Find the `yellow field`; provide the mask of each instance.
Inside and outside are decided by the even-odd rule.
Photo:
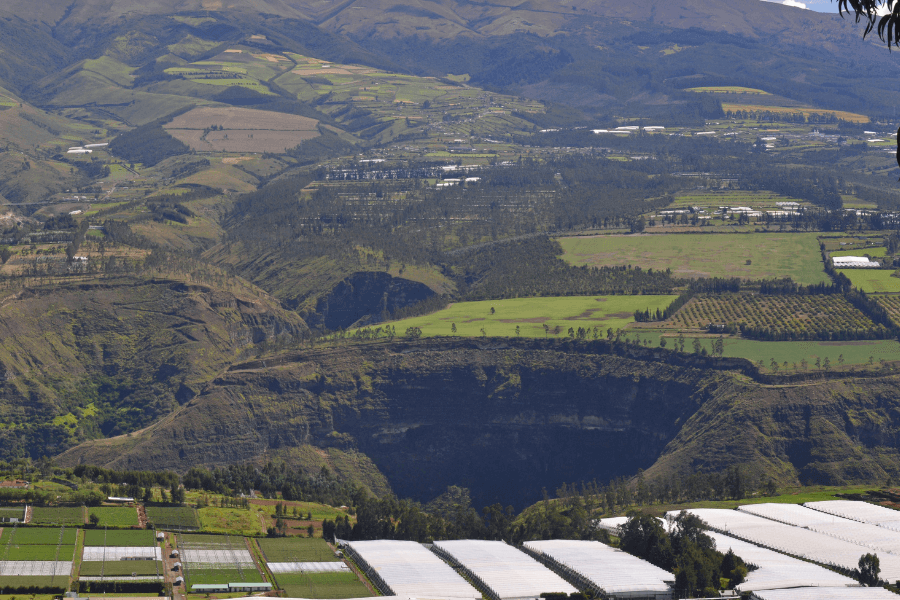
[[[870,120],[868,116],[842,111],[829,110],[805,107],[781,107],[757,105],[727,103],[723,102],[722,107],[724,111],[770,112],[775,113],[792,114],[801,113],[808,118],[810,114],[816,114],[823,115],[830,114],[842,120],[858,123],[868,123]]]
[[[701,87],[689,88],[685,91],[707,93],[740,93],[747,94],[770,95],[769,93],[763,90],[738,86],[710,86],[708,87]]]

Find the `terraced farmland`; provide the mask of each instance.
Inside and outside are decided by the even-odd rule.
[[[148,520],[156,529],[173,530],[194,530],[199,529],[200,525],[195,508],[186,507],[160,507],[153,506],[145,508]]]
[[[137,510],[132,507],[96,507],[88,509],[89,515],[97,515],[100,519],[97,527],[137,527],[139,524]]]
[[[839,332],[867,332],[883,331],[869,317],[854,307],[840,295],[790,296],[771,296],[751,294],[724,294],[694,297],[665,324],[673,328],[707,329],[710,324],[721,325],[733,324],[737,326],[745,325],[752,328],[768,330],[778,339],[783,335],[788,335],[797,340],[819,340],[842,339],[834,336]]]
[[[36,506],[32,508],[32,518],[31,523],[37,524],[56,525],[66,525],[79,526],[84,525],[85,521],[84,514],[84,508],[80,506],[66,507],[68,506],[50,507],[42,507]]]

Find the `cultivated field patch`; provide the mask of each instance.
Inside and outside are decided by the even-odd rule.
[[[398,335],[403,335],[408,328],[419,327],[423,336],[505,336],[512,337],[518,335],[526,337],[566,337],[570,331],[588,330],[586,337],[593,340],[595,328],[598,337],[606,337],[606,330],[623,328],[634,321],[634,312],[648,310],[652,313],[667,307],[677,297],[668,295],[644,296],[589,296],[524,298],[455,303],[442,310],[432,314],[403,320],[393,323]]]
[[[63,506],[57,507],[42,507],[36,506],[32,508],[32,518],[31,523],[40,524],[76,525],[80,526],[85,523],[84,514],[84,508],[80,506],[70,507]]]
[[[829,279],[824,272],[816,234],[798,233],[794,234],[760,233],[753,234],[616,235],[557,238],[564,252],[561,258],[576,266],[613,266],[632,265],[647,269],[662,270],[671,269],[675,276],[689,278],[712,277],[737,277],[749,279],[765,279],[789,277],[801,284],[827,283]]]
[[[836,118],[856,123],[867,123],[871,120],[864,115],[843,111],[830,110],[807,107],[786,107],[746,104],[729,103],[723,102],[722,107],[726,113],[739,111],[753,113],[764,113],[766,112],[778,114],[802,114],[807,118],[811,115],[830,115]]]
[[[317,128],[318,121],[305,117],[268,111],[229,107],[199,107],[178,116],[164,127],[169,133],[196,151],[247,152],[283,152],[319,135]]]
[[[200,526],[195,509],[188,507],[161,507],[149,506],[145,508],[148,520],[157,529],[164,529],[182,530],[199,529]]]
[[[13,527],[3,527],[2,535],[0,535],[0,548],[11,542],[16,545],[56,545],[60,543],[67,545],[74,545],[76,541],[76,536],[77,532],[75,528],[67,528],[63,531],[59,528]]]
[[[900,292],[900,278],[894,276],[895,271],[891,270],[873,269],[838,269],[837,271],[847,276],[855,287],[859,290],[868,293],[887,293]]]
[[[89,515],[97,515],[100,519],[97,527],[137,527],[139,524],[136,507],[95,507],[88,510]]]
[[[354,573],[337,572],[339,573],[287,573],[278,575],[278,584],[280,588],[284,589],[288,597],[298,597],[314,599],[323,598],[352,598],[369,597],[373,595]]]
[[[269,538],[259,539],[258,543],[265,556],[267,562],[338,562],[339,560],[325,541],[320,538],[303,538],[291,537],[289,538]]]
[[[692,299],[665,323],[667,327],[705,329],[711,324],[745,326],[770,332],[777,340],[779,336],[789,335],[806,339],[827,339],[830,335],[842,332],[862,332],[875,331],[878,327],[870,318],[853,306],[842,295],[776,296],[749,294],[701,295]]]
[[[85,530],[84,546],[91,546],[132,547],[150,547],[156,545],[155,535],[153,531],[145,530],[130,531],[94,529]]]

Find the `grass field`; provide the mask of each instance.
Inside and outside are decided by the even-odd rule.
[[[79,572],[80,576],[129,576],[133,574],[139,575],[153,575],[162,574],[164,567],[163,563],[159,561],[118,561],[87,561],[82,563]]]
[[[768,112],[780,114],[796,114],[801,113],[807,118],[810,114],[827,115],[833,115],[837,118],[856,123],[867,123],[871,120],[867,116],[849,112],[843,111],[821,109],[806,107],[784,107],[744,104],[736,104],[723,102],[722,107],[723,111],[728,112],[744,111],[749,112]]]
[[[136,509],[128,507],[95,507],[88,509],[89,516],[95,514],[100,518],[98,527],[137,527],[139,523]]]
[[[4,560],[13,561],[71,561],[74,557],[74,546],[70,545],[64,545],[60,547],[57,555],[57,545],[18,545],[14,544],[8,547],[4,546],[0,547],[0,555]]]
[[[340,560],[335,557],[334,553],[324,540],[319,538],[295,538],[269,538],[259,539],[258,543],[265,556],[267,562],[336,562]]]
[[[0,540],[0,547],[4,546],[9,543],[10,537],[14,535],[13,545],[51,545],[55,547],[60,542],[65,545],[74,545],[76,542],[76,528],[66,528],[60,541],[60,528],[44,528],[22,527],[15,529],[11,527],[4,527]]]
[[[677,297],[673,296],[585,296],[511,299],[456,303],[450,305],[445,309],[429,315],[394,322],[398,335],[403,335],[408,327],[420,327],[424,336],[451,335],[470,337],[482,335],[482,328],[487,336],[516,336],[515,328],[520,327],[520,335],[525,337],[566,336],[569,328],[598,328],[598,333],[605,338],[606,328],[619,329],[634,321],[633,314],[635,310],[650,309],[652,313],[667,306]],[[452,324],[456,324],[456,333],[452,332]],[[549,331],[545,333],[544,325],[548,325]]]
[[[149,506],[145,508],[148,520],[156,529],[198,529],[200,525],[195,509],[188,507],[161,507]]]
[[[373,595],[354,573],[345,573],[321,573],[309,574],[299,573],[279,574],[277,578],[279,587],[285,590],[288,597],[299,597],[312,599],[325,598],[352,598],[369,597]]]
[[[763,279],[779,277],[790,277],[799,284],[810,284],[828,282],[828,278],[823,269],[816,234],[704,234],[571,237],[557,238],[564,251],[562,258],[573,265],[610,266],[632,265],[659,270],[670,268],[677,277],[738,277],[750,279]]]
[[[83,507],[78,506],[74,507],[43,507],[35,506],[32,510],[32,523],[37,524],[82,525],[85,523]]]
[[[101,546],[146,547],[150,547],[156,544],[154,531],[144,530],[129,531],[94,529],[85,530],[84,546]]]
[[[856,288],[867,293],[888,292],[900,292],[900,278],[892,276],[896,272],[892,270],[870,269],[840,269],[837,271],[847,276]]]
[[[746,324],[752,327],[768,328],[774,331],[787,331],[800,333],[817,334],[819,339],[829,339],[822,334],[843,330],[871,330],[877,328],[874,322],[840,295],[778,296],[749,294],[721,294],[717,295],[700,295],[691,300],[666,322],[666,326],[706,329],[709,324]]]
[[[15,518],[20,520],[24,519],[25,511],[24,507],[0,507],[0,518]]]
[[[833,369],[839,367],[839,357],[844,356],[845,366],[856,365],[867,365],[871,356],[876,366],[881,358],[887,361],[900,361],[900,344],[895,340],[876,340],[833,342],[776,342],[749,340],[738,338],[724,338],[724,356],[744,358],[756,363],[762,360],[767,371],[770,367],[770,362],[774,358],[781,366],[786,360],[792,370],[794,362],[800,368],[802,359],[807,361],[809,370],[815,370],[814,364],[817,358],[823,361],[827,356]],[[651,339],[651,346],[658,346],[659,332],[651,334],[640,333],[641,337]],[[712,350],[713,337],[699,337],[703,346],[708,352]],[[663,334],[668,342],[667,348],[672,349],[678,334]],[[685,335],[685,350],[690,353],[694,336]]]
[[[241,570],[234,568],[220,568],[191,566],[186,571],[188,590],[192,584],[213,584],[245,582],[261,582],[265,581],[256,568],[245,568]]]
[[[69,583],[69,576],[66,574],[54,577],[46,576],[3,577],[0,577],[0,590],[4,590],[20,588],[43,588],[56,587],[62,590],[67,588]],[[34,596],[28,596],[29,600]]]
[[[198,510],[201,527],[204,531],[220,533],[233,533],[243,535],[255,535],[263,532],[261,522],[255,511],[233,508],[221,508],[209,506]]]
[[[874,246],[872,247],[863,248],[852,250],[842,250],[830,252],[830,256],[836,257],[847,256],[858,256],[867,255],[871,257],[882,257],[886,256],[887,248],[882,246]]]

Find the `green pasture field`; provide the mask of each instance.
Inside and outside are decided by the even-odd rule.
[[[136,508],[130,507],[96,507],[88,509],[89,516],[95,514],[100,518],[98,527],[137,527],[139,522]]]
[[[750,279],[765,279],[790,276],[795,282],[803,284],[827,283],[829,279],[824,272],[816,234],[804,233],[788,234],[755,234],[620,235],[583,237],[565,237],[556,239],[564,249],[561,258],[576,266],[615,266],[630,265],[661,270],[671,268],[675,276],[688,278],[711,277],[738,277]]]
[[[882,246],[873,246],[871,247],[861,248],[853,250],[842,250],[830,252],[830,256],[836,257],[847,256],[855,256],[868,255],[871,257],[881,257],[886,256],[887,248]]]
[[[292,538],[267,538],[259,539],[258,543],[265,556],[267,562],[338,562],[339,560],[324,540],[320,538]]]
[[[44,507],[34,506],[32,509],[32,518],[31,523],[40,524],[76,525],[80,526],[85,524],[84,508],[79,506],[73,507]]]
[[[14,534],[13,545],[51,545],[55,547],[60,542],[65,545],[74,545],[76,542],[76,529],[67,527],[63,533],[62,539],[60,541],[60,528],[46,528],[24,527],[16,528],[14,533],[14,528],[8,526],[3,528],[2,536],[0,534],[0,547],[4,546],[9,543],[10,537]]]
[[[285,590],[288,597],[298,597],[314,599],[323,598],[354,598],[369,597],[373,595],[354,573],[340,572],[336,573],[287,573],[278,575],[277,580],[280,588]]]
[[[766,207],[774,210],[782,208],[777,206],[775,202],[796,202],[803,206],[809,206],[808,202],[767,191],[723,191],[721,192],[692,192],[679,194],[674,197],[674,202],[666,208],[679,208],[689,206],[698,206],[715,210],[720,206],[746,206],[754,208]]]
[[[13,543],[7,550],[7,546],[0,546],[0,555],[4,560],[13,561],[70,561],[74,559],[74,545],[62,545],[57,556],[57,545],[16,545]]]
[[[243,535],[254,535],[262,533],[262,525],[256,513],[247,509],[231,508],[223,508],[208,506],[198,510],[201,527],[203,531],[222,533],[233,533]]]
[[[221,535],[191,534],[182,534],[178,536],[179,543],[189,547],[194,547],[199,548],[225,546],[230,545],[234,547],[238,546],[243,547],[244,543],[243,537],[239,536]]]
[[[81,563],[79,576],[129,576],[133,573],[137,575],[153,575],[162,574],[164,570],[164,566],[162,562],[158,561],[118,561],[87,561]]]
[[[488,336],[516,336],[515,328],[520,327],[520,335],[525,337],[566,336],[569,328],[597,328],[603,337],[607,328],[618,329],[634,322],[633,313],[637,310],[662,310],[675,300],[676,296],[667,295],[645,296],[585,296],[524,298],[453,303],[443,310],[428,315],[406,319],[392,323],[401,337],[409,327],[420,327],[424,336],[452,336],[473,337],[482,335],[481,330]],[[452,324],[456,324],[456,334],[452,332]],[[545,332],[544,325],[549,326],[549,332]]]
[[[24,517],[25,513],[25,508],[11,507],[0,507],[0,518],[17,518],[21,521]]]
[[[9,577],[0,577],[0,590],[4,589],[27,588],[37,587],[42,588],[56,587],[62,590],[67,589],[69,582],[69,575],[65,574],[54,577],[48,576],[25,576],[17,577],[13,576]],[[26,597],[31,600],[33,596]],[[19,598],[26,598],[20,595]]]
[[[193,584],[216,584],[246,582],[264,582],[265,580],[260,574],[256,568],[245,568],[241,570],[234,568],[213,568],[190,566],[185,570],[188,590]]]
[[[153,531],[147,530],[137,530],[133,531],[125,530],[115,530],[89,529],[85,531],[84,546],[108,546],[112,547],[116,546],[127,547],[151,547],[156,545],[155,535]]]
[[[269,499],[254,499],[249,501],[252,506],[263,506],[267,512],[267,516],[272,517],[275,515],[275,506],[282,501],[286,511],[286,518],[293,518],[293,508],[296,507],[298,511],[298,519],[301,514],[304,516],[311,512],[313,521],[320,521],[324,519],[329,519],[333,520],[339,516],[345,516],[347,513],[337,508],[322,504],[310,502],[294,501],[285,501]],[[410,277],[410,267],[408,267],[403,276],[420,282],[416,277]]]
[[[770,367],[770,363],[773,358],[781,365],[787,361],[791,370],[795,362],[800,370],[802,360],[806,359],[810,372],[815,370],[814,362],[818,358],[823,361],[827,357],[830,361],[832,369],[839,368],[839,358],[842,354],[845,362],[843,366],[866,366],[871,356],[877,366],[881,358],[887,361],[900,361],[900,344],[895,340],[871,340],[832,342],[807,341],[799,342],[774,342],[724,337],[724,356],[729,357],[745,358],[755,363],[762,360],[767,371]],[[661,336],[659,331],[630,330],[630,335],[639,332],[640,339],[649,339],[651,347],[658,347],[659,337],[666,337],[668,350],[674,348],[678,333],[665,333]],[[714,337],[685,335],[685,352],[692,352],[692,343],[695,336],[699,338],[703,347],[710,353]]]
[[[861,291],[868,293],[883,293],[900,292],[900,278],[892,276],[896,272],[892,270],[872,269],[838,269],[837,271],[847,276],[855,287]]]
[[[148,520],[156,529],[198,529],[200,525],[195,509],[188,507],[162,507],[150,506],[145,508]]]

